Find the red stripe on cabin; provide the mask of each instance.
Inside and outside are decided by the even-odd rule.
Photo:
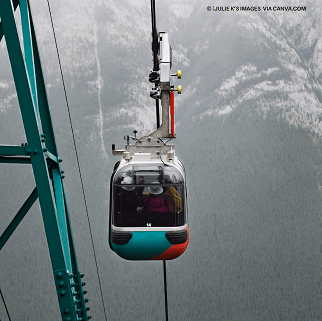
[[[179,244],[174,244],[169,248],[165,251],[159,255],[151,259],[154,260],[171,260],[176,258],[180,256],[186,249],[188,245],[189,239],[189,231],[187,226],[187,240],[185,243]]]

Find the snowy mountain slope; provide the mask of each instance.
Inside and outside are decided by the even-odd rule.
[[[202,1],[183,3],[166,2],[157,4],[158,12],[157,19],[159,30],[169,31],[173,52],[173,68],[183,70],[183,85],[184,95],[177,98],[178,121],[188,111],[198,117],[205,115],[223,115],[243,105],[260,112],[270,109],[278,110],[291,122],[311,129],[320,134],[322,130],[319,119],[322,96],[321,78],[322,74],[322,41],[321,4],[313,1],[306,3],[306,12],[211,12],[207,12],[206,7]],[[150,38],[150,14],[148,1],[127,2],[123,1],[89,1],[52,2],[52,11],[63,68],[70,85],[74,91],[77,80],[81,80],[93,97],[94,105],[90,108],[86,119],[91,119],[99,128],[102,140],[105,133],[112,128],[114,123],[122,122],[121,118],[132,119],[128,126],[133,123],[141,132],[151,131],[154,127],[154,104],[149,97],[150,85],[146,79],[151,67]],[[35,0],[31,2],[45,71],[48,76],[47,86],[58,83],[59,77],[51,28],[46,3]],[[10,93],[1,95],[0,104],[2,111],[8,104],[8,98],[13,95],[12,89]],[[107,100],[116,93],[125,94],[111,105]],[[9,79],[1,79],[3,84],[8,85]],[[263,7],[266,3],[262,1],[258,3]]]
[[[204,44],[194,60],[200,62],[202,55],[206,56],[206,60],[211,58],[206,52],[213,52],[213,74],[201,72],[200,77],[195,77],[194,83],[188,89],[189,93],[180,100],[180,104],[186,104],[190,99],[191,92],[201,92],[197,99],[193,99],[195,107],[194,117],[202,118],[206,115],[222,115],[242,106],[246,106],[248,112],[264,112],[269,109],[279,111],[290,123],[299,125],[312,130],[321,135],[321,129],[320,118],[322,97],[321,76],[321,43],[322,39],[321,16],[321,4],[312,3],[306,12],[290,13],[283,12],[233,13],[216,13],[217,22],[208,33],[213,34],[214,43],[205,38],[199,42]],[[225,45],[230,48],[229,52],[220,52]],[[217,82],[214,86],[210,86],[210,78],[214,79],[213,83]],[[198,52],[194,47],[190,51]],[[225,43],[225,39],[229,39],[229,43]],[[219,77],[213,76],[217,73]]]

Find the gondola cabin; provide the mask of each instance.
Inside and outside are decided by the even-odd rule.
[[[112,250],[122,258],[130,260],[168,260],[178,258],[187,248],[189,236],[187,216],[187,199],[185,169],[179,158],[175,156],[174,145],[167,145],[162,139],[175,139],[174,128],[174,91],[181,93],[181,85],[176,88],[171,84],[171,76],[181,77],[181,71],[171,75],[171,49],[169,43],[169,35],[164,32],[156,33],[155,19],[151,19],[154,21],[152,30],[153,40],[152,45],[154,61],[153,71],[149,74],[149,81],[155,84],[150,93],[150,97],[156,100],[157,122],[157,130],[139,139],[135,138],[138,131],[134,131],[135,137],[126,136],[127,142],[125,150],[115,150],[115,145],[112,145],[112,151],[114,155],[122,155],[122,159],[116,163],[111,179],[110,190],[110,229],[109,242]],[[159,101],[161,101],[162,111],[162,125],[159,124]],[[134,145],[129,144],[132,139],[136,141]]]
[[[168,260],[177,258],[184,252],[188,244],[188,225],[187,218],[185,170],[181,160],[174,155],[174,151],[169,150],[166,154],[162,156],[162,146],[157,154],[149,153],[134,153],[131,157],[129,152],[124,152],[123,159],[116,163],[111,179],[110,228],[110,246],[120,257],[130,260]]]

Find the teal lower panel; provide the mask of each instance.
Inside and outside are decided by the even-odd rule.
[[[131,239],[127,244],[123,245],[115,244],[111,242],[114,251],[121,257],[125,259],[132,260],[148,260],[153,258],[159,255],[171,247],[172,244],[169,242],[165,236],[166,231],[156,231],[146,232],[141,231],[139,232],[132,232],[133,235]]]

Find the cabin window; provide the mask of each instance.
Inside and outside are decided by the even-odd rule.
[[[181,173],[174,167],[167,166],[167,169],[160,166],[129,165],[125,167],[117,173],[114,179],[113,196],[113,217],[112,222],[114,226],[123,227],[168,227],[183,226],[186,222],[184,206],[185,204],[184,182]]]

